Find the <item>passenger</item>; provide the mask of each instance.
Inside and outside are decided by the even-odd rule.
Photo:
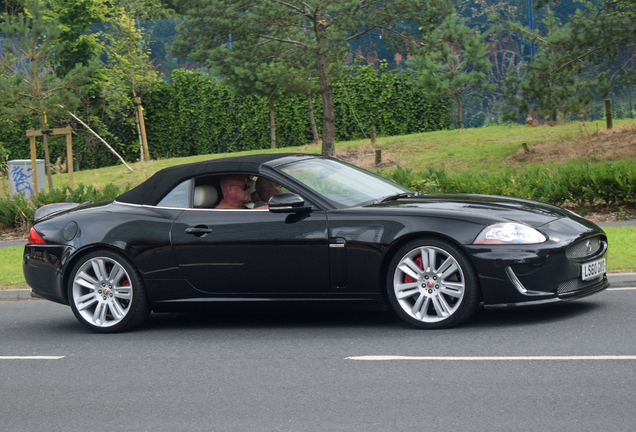
[[[267,206],[269,199],[273,196],[278,194],[282,192],[282,186],[268,179],[263,177],[259,177],[255,184],[256,195],[257,193],[259,200],[255,201],[254,204],[255,208],[260,207]]]
[[[220,182],[223,198],[219,204],[214,208],[219,209],[245,209],[244,204],[249,200],[250,194],[250,188],[247,177],[244,175],[230,175],[222,178]]]

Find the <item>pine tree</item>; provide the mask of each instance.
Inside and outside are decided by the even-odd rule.
[[[0,100],[5,101],[0,107],[2,115],[17,118],[32,116],[38,118],[43,131],[47,129],[48,120],[66,116],[67,111],[72,111],[79,102],[76,94],[84,83],[92,68],[78,65],[61,78],[54,73],[56,57],[62,45],[54,43],[61,32],[56,20],[45,20],[45,5],[37,0],[33,0],[25,6],[25,12],[12,16],[5,13],[0,27],[0,31],[6,36],[2,41],[3,52],[0,56],[0,62],[6,73],[0,76]],[[43,134],[44,150],[49,189],[53,188],[47,135]]]
[[[416,66],[418,81],[431,99],[450,98],[455,98],[458,106],[458,119],[460,128],[464,129],[463,112],[463,101],[465,97],[474,98],[494,89],[495,85],[489,84],[488,80],[491,73],[492,66],[488,58],[489,54],[484,43],[484,35],[476,28],[470,28],[465,25],[464,19],[452,14],[443,22],[441,26],[429,35],[420,49],[412,63]]]

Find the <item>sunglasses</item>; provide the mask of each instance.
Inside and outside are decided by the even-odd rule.
[[[250,188],[249,184],[244,184],[240,185],[236,184],[234,184],[230,186],[235,186],[240,188],[244,191],[246,191],[250,189]]]

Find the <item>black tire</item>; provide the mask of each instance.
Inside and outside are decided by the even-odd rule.
[[[129,330],[142,324],[147,318],[150,312],[149,302],[142,278],[132,264],[123,256],[115,252],[104,250],[98,250],[84,256],[76,263],[71,272],[68,281],[68,299],[74,314],[81,324],[93,331],[99,333],[113,333]]]
[[[468,319],[479,306],[480,294],[477,275],[471,263],[462,251],[454,245],[436,238],[423,238],[408,243],[397,251],[390,265],[387,280],[388,297],[394,310],[404,321],[418,328],[431,329],[439,329],[454,326]]]

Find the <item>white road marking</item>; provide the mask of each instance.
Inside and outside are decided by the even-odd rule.
[[[0,360],[55,360],[64,358],[66,356],[0,356]]]
[[[620,288],[609,288],[606,290],[610,291],[625,290],[636,290],[636,287],[622,287]]]
[[[636,360],[636,355],[609,355],[587,356],[503,356],[481,357],[461,357],[409,356],[372,355],[368,356],[363,356],[347,357],[344,359],[352,360],[375,361],[404,360],[437,361],[511,361],[548,360],[556,361],[571,360]]]

